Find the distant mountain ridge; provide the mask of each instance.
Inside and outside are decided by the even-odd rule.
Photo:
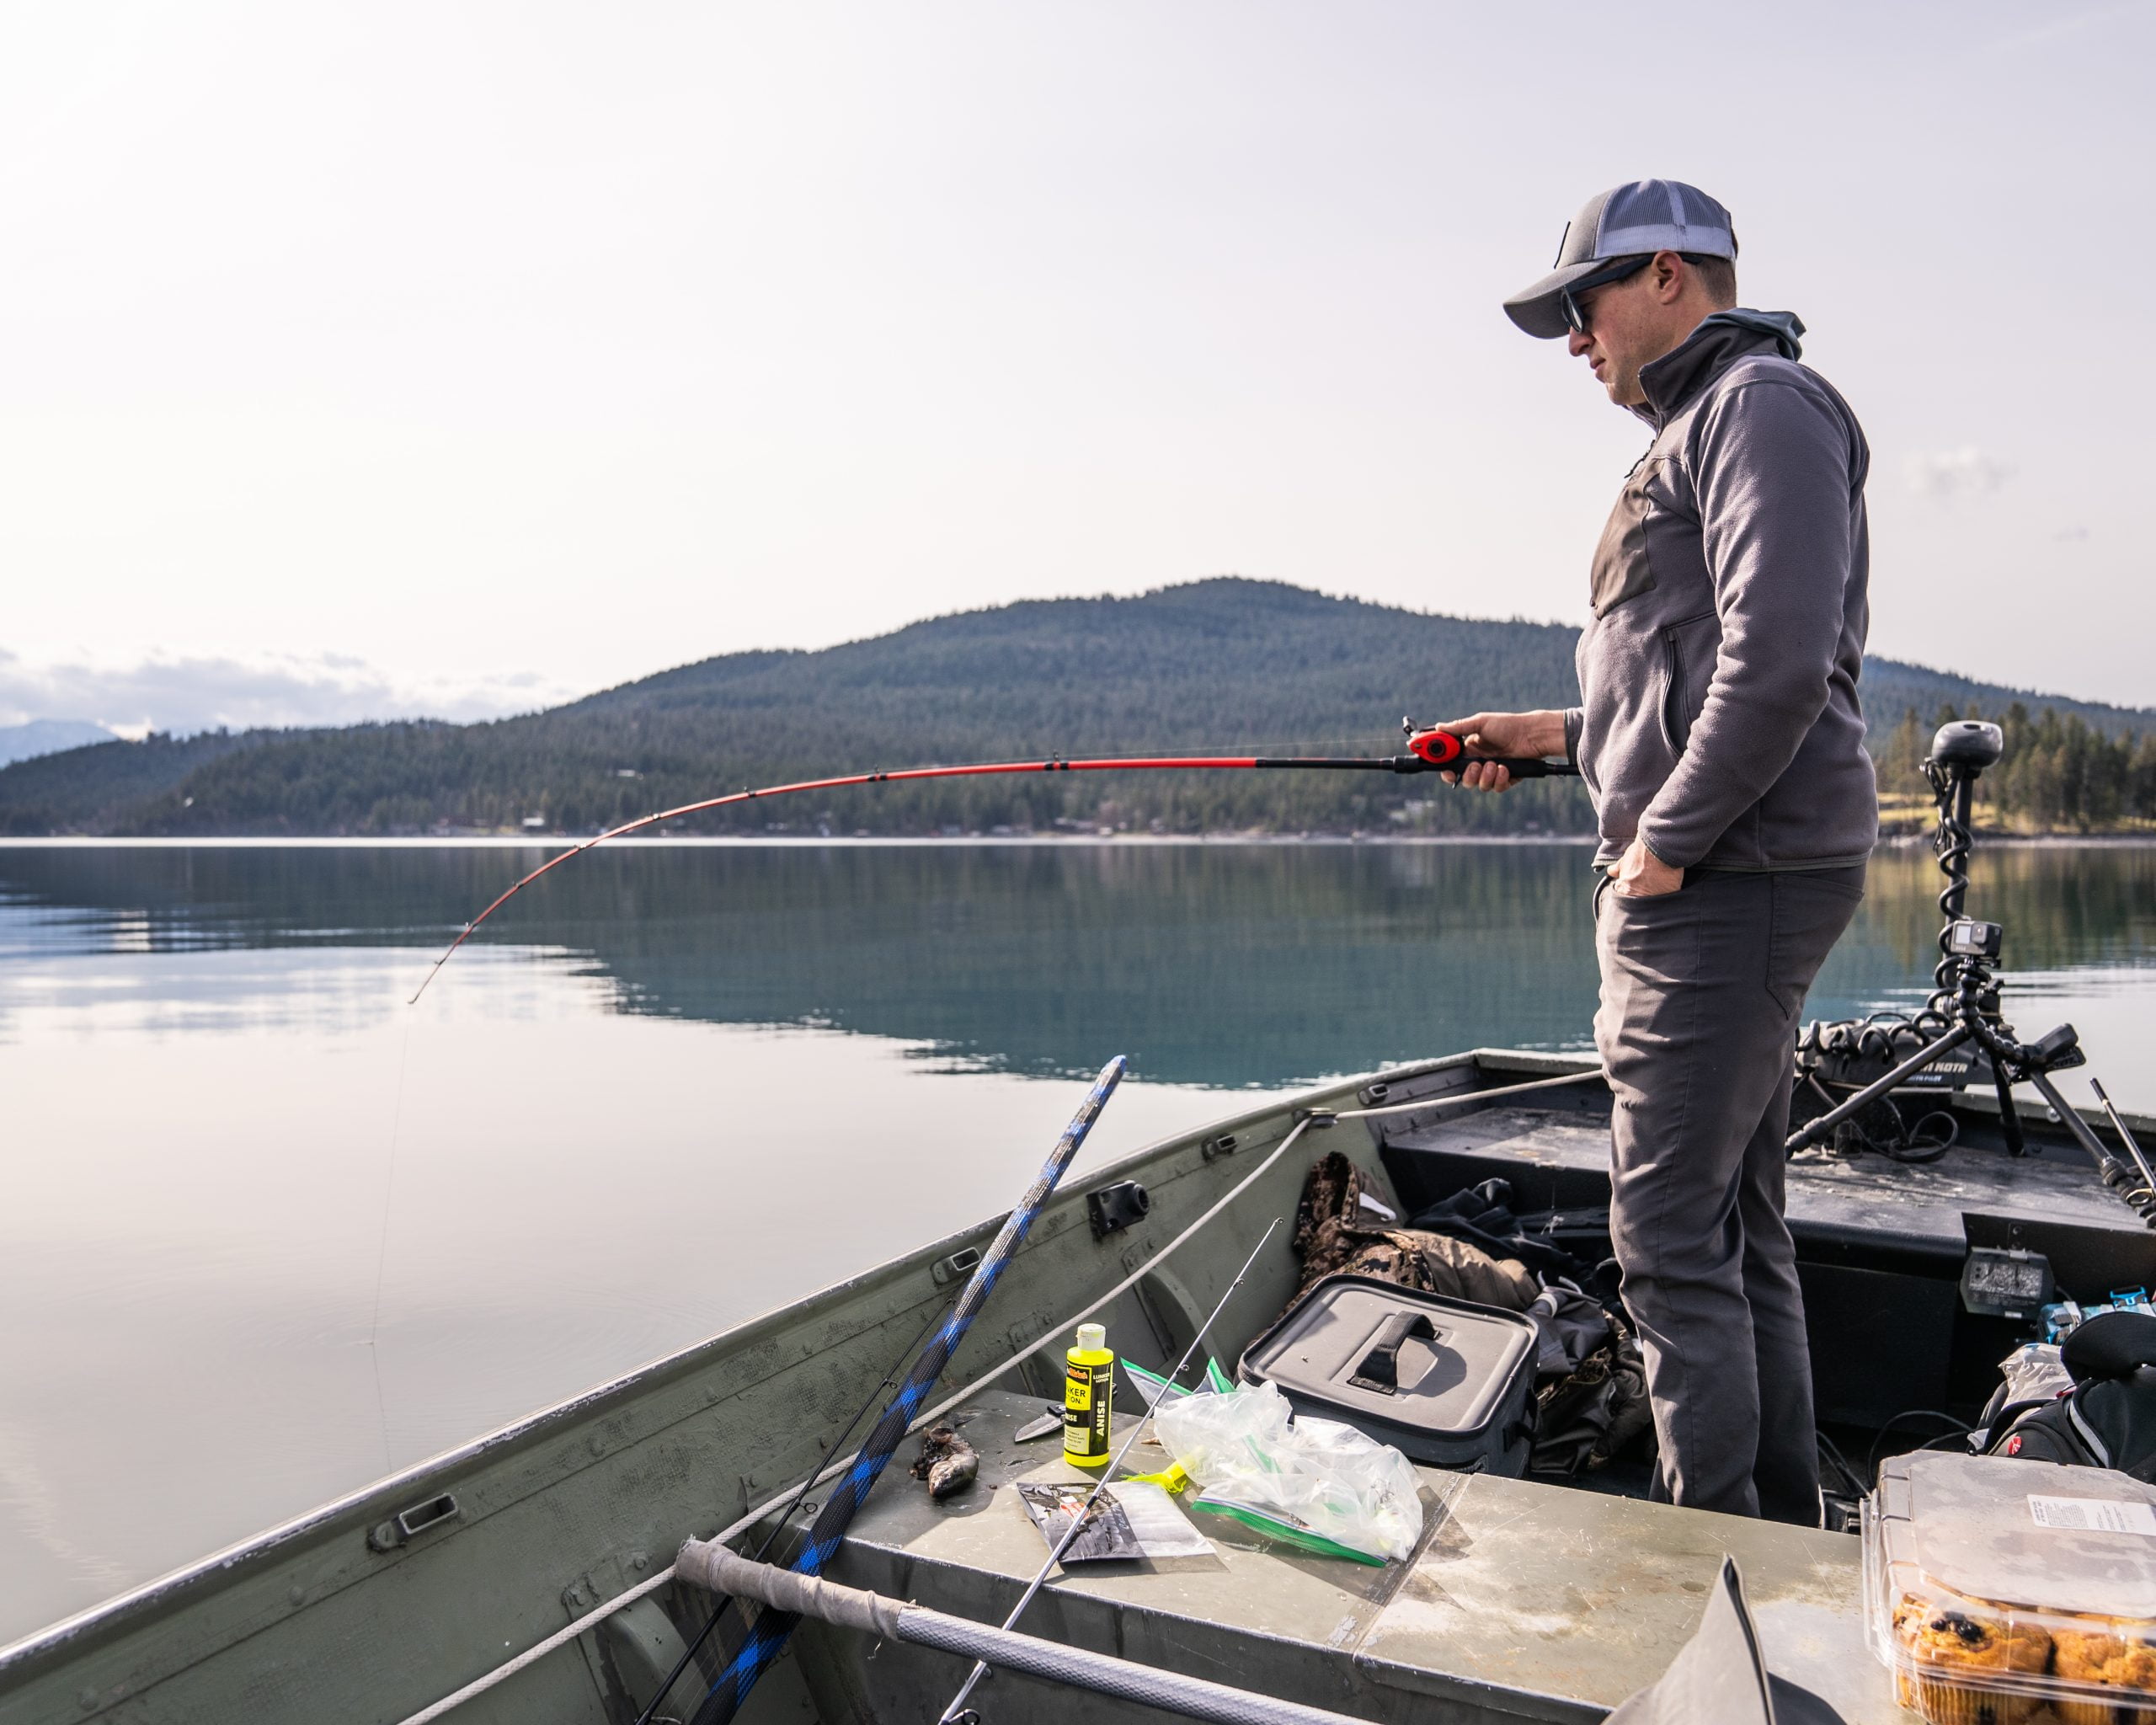
[[[0,727],[0,766],[45,755],[117,740],[115,733],[104,726],[84,721],[41,718]]]
[[[735,787],[924,762],[1187,749],[1392,753],[1402,709],[1427,722],[1478,708],[1565,705],[1576,699],[1572,628],[1429,615],[1227,576],[1129,597],[1033,601],[930,619],[882,636],[816,651],[760,650],[713,656],[534,714],[467,726],[430,721],[99,744],[0,769],[0,831],[148,835],[375,834],[500,830],[579,833]],[[1077,780],[1031,778],[887,787],[726,812],[701,830],[911,832],[1109,825],[1165,830],[1580,830],[1590,822],[1577,784],[1533,784],[1504,798],[1449,796],[1431,780],[1318,774],[1129,775]],[[1878,746],[1908,709],[2001,712],[2016,700],[2109,737],[2156,736],[2156,712],[2036,695],[1881,658],[1868,661],[1862,691]]]

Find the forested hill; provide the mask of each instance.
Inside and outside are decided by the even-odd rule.
[[[927,621],[889,635],[815,652],[748,652],[708,659],[539,713],[472,726],[423,722],[97,745],[0,770],[0,831],[149,835],[376,834],[518,830],[574,834],[740,786],[928,762],[1162,750],[1394,753],[1402,712],[1428,722],[1481,707],[1561,706],[1575,698],[1572,628],[1424,615],[1230,577],[1134,597],[1031,601]],[[1434,779],[1370,775],[1182,773],[997,779],[851,790],[721,812],[695,830],[920,833],[1107,825],[1139,830],[1582,830],[1588,813],[1577,785],[1532,785],[1502,799],[1449,794]],[[2135,750],[2156,714],[2038,697],[1877,659],[1867,667],[1864,694],[1878,741],[1890,741],[1905,711],[2052,709],[2053,733],[2119,757],[2128,804],[2139,759],[2156,800],[2156,741]]]

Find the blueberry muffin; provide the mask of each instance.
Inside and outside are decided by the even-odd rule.
[[[2051,1704],[2062,1725],[2156,1725],[2156,1648],[2140,1637],[2116,1632],[2125,1625],[2084,1632],[2059,1632],[2054,1636],[2056,1676],[2072,1683],[2104,1685],[2119,1690],[2118,1699],[2055,1699]]]
[[[1906,1597],[1893,1615],[1894,1634],[1908,1653],[1914,1669],[1898,1677],[1897,1698],[1904,1706],[1914,1706],[1930,1725],[2021,1725],[2041,1705],[2037,1696],[2003,1692],[1985,1680],[2015,1675],[2027,1678],[2044,1674],[2052,1658],[2052,1637],[2040,1628],[2007,1623],[1967,1610]]]

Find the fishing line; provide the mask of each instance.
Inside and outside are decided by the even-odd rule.
[[[377,1400],[377,1413],[384,1452],[386,1472],[395,1471],[388,1432],[378,1345],[379,1326],[386,1276],[387,1248],[393,1210],[393,1193],[409,1047],[414,1021],[408,1015],[404,1017],[392,1110],[371,1317],[367,1344]]]

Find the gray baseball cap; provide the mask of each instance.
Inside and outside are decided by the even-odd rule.
[[[1664,250],[1734,259],[1738,251],[1730,213],[1719,202],[1691,185],[1670,180],[1645,179],[1618,186],[1591,198],[1566,227],[1552,272],[1504,301],[1504,310],[1518,328],[1532,336],[1550,339],[1567,334],[1563,296],[1617,278],[1615,264]]]

